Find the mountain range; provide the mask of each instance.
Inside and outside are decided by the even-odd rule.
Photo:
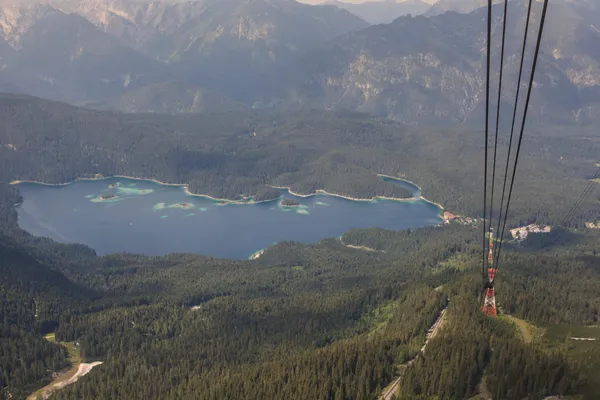
[[[5,67],[2,72],[2,81],[13,83],[27,93],[68,101],[95,100],[119,94],[127,89],[139,87],[138,83],[150,84],[168,80],[181,80],[238,97],[261,74],[336,37],[369,26],[366,22],[346,11],[333,6],[309,6],[290,0],[209,0],[190,2],[156,2],[50,0],[44,4],[5,6],[0,12],[0,25],[4,42],[0,44]],[[62,73],[69,77],[69,82],[63,82]],[[87,82],[76,82],[79,75]]]
[[[93,97],[100,98],[115,95],[129,88],[134,88],[161,81],[169,76],[166,66],[120,43],[118,39],[99,30],[81,15],[63,13],[47,5],[39,5],[32,7],[12,7],[0,9],[0,24],[2,28],[0,42],[0,57],[2,61],[2,69],[0,73],[0,82],[2,86],[12,87],[13,91],[34,94],[40,96],[70,101],[84,100]]]
[[[415,15],[420,15],[425,13],[433,7],[426,2],[419,0],[408,0],[401,2],[394,0],[390,0],[374,1],[355,4],[337,0],[333,0],[326,3],[346,10],[358,16],[371,24],[380,24],[389,23],[397,18],[408,14]]]
[[[485,96],[485,9],[480,8],[468,13],[427,11],[428,16],[400,16],[388,24],[369,26],[368,22],[334,5],[309,6],[292,0],[205,0],[197,1],[47,0],[0,7],[0,90],[28,94],[104,109],[170,113],[238,110],[242,107],[267,108],[312,108],[359,111],[412,124],[462,123],[481,120]],[[558,0],[550,4],[532,100],[531,115],[544,122],[585,124],[600,118],[600,13],[595,2]],[[509,1],[505,78],[501,104],[509,107],[515,93],[526,8],[522,0]],[[493,84],[498,82],[502,4],[493,8]],[[527,54],[532,54],[541,5],[535,2]],[[451,8],[454,0],[441,0],[433,6]],[[459,1],[463,11],[478,2]],[[396,6],[394,2],[380,2],[371,7]],[[524,65],[532,65],[530,56]]]
[[[433,17],[400,17],[390,24],[373,26],[328,43],[322,48],[306,56],[274,81],[288,84],[273,84],[264,104],[289,107],[321,107],[327,109],[351,109],[410,123],[462,123],[472,120],[481,121],[485,100],[485,75],[486,9],[479,9],[469,14],[447,13]],[[545,122],[584,123],[597,120],[600,115],[600,26],[597,8],[585,3],[555,2],[550,4],[534,85],[530,114]],[[515,93],[527,5],[519,1],[509,2],[502,102],[508,112]],[[501,29],[501,4],[493,8],[492,55],[492,87],[496,87],[498,81]],[[532,12],[524,75],[528,79],[542,4],[535,3]],[[497,93],[491,92],[491,100],[494,104]]]
[[[439,0],[430,7],[423,14],[429,17],[439,15],[451,11],[464,14],[469,13],[488,4],[486,0]],[[502,1],[500,0],[493,0],[493,5]]]

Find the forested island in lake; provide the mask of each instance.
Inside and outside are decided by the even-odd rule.
[[[101,195],[101,199],[104,200],[109,200],[114,198],[117,196],[113,193],[105,193]]]
[[[284,207],[295,207],[300,206],[301,203],[298,200],[290,198],[284,198],[281,202],[280,204]]]

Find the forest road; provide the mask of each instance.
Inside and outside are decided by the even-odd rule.
[[[418,357],[420,353],[423,353],[431,339],[433,339],[439,332],[444,323],[447,307],[441,311],[440,315],[429,330],[426,337],[426,341],[424,345],[421,349],[421,352],[411,360],[404,364],[406,366],[410,366]],[[379,400],[392,400],[401,382],[402,375],[400,375],[384,392]]]
[[[28,400],[37,400],[38,398],[47,399],[56,391],[61,389],[68,385],[75,383],[79,378],[88,374],[96,366],[103,364],[103,362],[95,362],[91,363],[79,363],[75,372],[73,368],[65,373],[61,374],[50,384],[28,397]]]

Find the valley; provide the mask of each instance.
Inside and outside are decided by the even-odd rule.
[[[600,6],[594,1],[494,1],[489,11],[480,0],[374,1],[360,5],[327,0],[313,6],[293,0],[8,0],[0,3],[0,400],[158,399],[421,400],[598,399],[600,292],[599,218],[600,90]],[[512,137],[511,115],[515,91],[529,89],[527,81],[517,82],[525,21],[531,21],[524,65],[529,68],[541,13],[547,3],[548,13],[522,137]],[[507,25],[504,50],[500,40],[504,20]],[[487,26],[493,40],[487,53]],[[523,100],[515,105],[519,118]]]
[[[523,374],[511,363],[491,353],[483,337],[487,329],[494,330],[496,346],[520,353],[525,363],[534,363],[537,375],[523,376],[522,392],[547,371],[563,371],[565,385],[576,366],[555,355],[540,353],[534,348],[519,347],[524,342],[517,327],[505,319],[487,320],[475,306],[479,243],[475,229],[458,225],[400,231],[354,230],[342,237],[344,244],[352,243],[382,250],[371,252],[349,248],[335,240],[325,240],[311,246],[286,241],[269,248],[255,261],[222,260],[187,254],[172,254],[159,258],[120,253],[102,257],[80,251],[75,245],[39,244],[32,257],[45,260],[86,290],[82,291],[59,280],[48,278],[50,271],[44,264],[30,264],[39,278],[54,287],[29,289],[38,304],[39,322],[57,319],[56,338],[62,341],[79,340],[81,356],[86,362],[103,360],[104,366],[53,395],[62,400],[80,396],[99,398],[118,390],[119,395],[140,398],[162,392],[162,396],[176,398],[180,389],[208,399],[222,390],[256,394],[266,397],[317,395],[335,383],[336,376],[353,376],[340,387],[350,396],[380,397],[384,385],[396,378],[396,367],[413,358],[422,348],[424,337],[447,305],[446,296],[451,296],[445,322],[422,355],[404,371],[400,394],[420,384],[418,376],[436,377],[452,368],[455,379],[466,379],[467,367],[451,368],[454,361],[439,363],[438,358],[449,356],[464,345],[477,350],[484,358],[471,364],[486,363],[486,374],[494,374],[492,368],[502,368],[504,374]],[[598,303],[595,258],[582,263],[577,257],[595,246],[597,235],[593,230],[569,245],[574,257],[565,252],[534,253],[511,251],[498,294],[504,310],[543,327],[569,320],[593,324]],[[5,238],[0,249],[1,265],[14,266],[36,239],[24,237],[17,242]],[[473,396],[483,369],[471,370],[473,384],[461,388],[446,386],[448,391],[465,390],[455,397]],[[9,297],[21,294],[18,277],[7,275],[0,268]],[[314,372],[330,378],[312,392],[303,384]],[[535,389],[548,393],[576,393],[580,388],[566,385]],[[465,265],[460,270],[440,264],[459,255]],[[167,376],[190,377],[186,387],[172,385]],[[543,293],[560,285],[557,299],[544,298]],[[492,392],[506,388],[488,377]],[[258,372],[269,385],[251,384]],[[287,380],[292,371],[309,376]],[[222,377],[219,368],[227,368],[234,376]],[[554,266],[540,271],[533,262]],[[476,331],[463,332],[466,323]],[[56,293],[62,301],[56,304],[52,293]],[[153,385],[145,379],[151,373]],[[312,369],[322,361],[322,369]],[[586,287],[577,293],[573,287]]]
[[[479,142],[469,130],[420,129],[355,113],[239,112],[175,116],[94,111],[25,96],[0,96],[1,143],[0,153],[0,262],[4,315],[10,315],[9,333],[0,343],[6,355],[18,342],[22,358],[34,357],[36,345],[48,356],[37,358],[36,374],[22,374],[17,364],[4,367],[16,372],[1,382],[14,397],[28,395],[49,383],[50,371],[62,371],[69,363],[62,349],[46,342],[41,334],[52,330],[61,342],[79,341],[82,361],[102,361],[104,366],[52,395],[58,399],[121,397],[134,398],[180,398],[182,392],[209,399],[231,392],[233,397],[290,398],[377,398],[397,375],[397,368],[420,353],[423,337],[452,297],[444,325],[423,354],[404,371],[398,396],[408,398],[420,388],[456,399],[476,395],[479,380],[496,367],[520,377],[520,395],[558,369],[565,378],[534,389],[540,393],[576,393],[588,390],[575,384],[578,365],[563,354],[545,355],[524,346],[520,332],[508,321],[489,322],[478,309],[479,228],[458,224],[439,226],[441,208],[418,197],[423,194],[450,211],[479,218],[479,199],[472,196],[481,183],[476,164]],[[507,313],[545,327],[569,320],[593,325],[599,305],[594,255],[597,231],[552,229],[552,234],[565,239],[544,246],[544,237],[537,238],[537,250],[509,246],[497,298]],[[597,150],[596,131],[579,131],[589,139],[564,136],[560,130],[548,129],[530,134],[510,226],[521,226],[532,217],[552,225],[588,182],[596,163],[590,161]],[[536,374],[525,375],[489,346],[489,332],[496,331],[503,354],[518,354],[535,367]],[[570,227],[583,226],[596,213],[597,199],[590,198]],[[449,375],[464,386],[439,386],[425,380]],[[152,178],[174,184],[103,177],[116,175]],[[277,200],[282,196],[299,201],[300,206],[279,208]],[[475,359],[457,357],[466,347],[480,353]],[[508,389],[505,383],[487,379],[491,391]],[[419,187],[396,184],[392,176],[419,183]],[[473,326],[474,333],[463,332],[466,325]],[[29,308],[35,303],[37,320]]]

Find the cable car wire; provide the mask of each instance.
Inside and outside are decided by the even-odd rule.
[[[565,223],[572,215],[581,205],[585,199],[590,194],[592,190],[594,185],[597,183],[594,181],[600,177],[600,166],[596,172],[594,176],[590,179],[584,190],[581,194],[568,212],[564,216],[561,220],[560,225],[562,227]]]
[[[496,172],[497,154],[499,130],[500,112],[500,108],[502,89],[504,61],[506,30],[508,7],[508,0],[504,0],[503,21],[501,47],[498,91],[496,113],[494,148],[493,157],[492,176],[491,185],[490,208],[490,219],[489,230],[492,231],[493,210],[494,200],[495,184]],[[500,223],[500,213],[498,216],[498,223]]]
[[[491,47],[491,33],[492,11],[492,0],[488,0],[487,11],[487,48],[486,79],[486,94],[485,117],[485,134],[484,157],[484,180],[483,203],[483,221],[482,219],[483,231],[482,246],[483,250],[482,261],[482,272],[483,278],[485,281],[487,276],[486,269],[487,248],[486,233],[487,233],[486,224],[487,194],[488,145],[489,141],[489,114],[490,82]]]
[[[594,176],[588,183],[583,191],[573,205],[569,210],[564,216],[558,226],[560,227],[564,226],[564,224],[572,215],[575,210],[580,207],[583,201],[592,191],[594,183],[594,180],[600,178],[600,165]],[[559,236],[555,236],[554,240],[551,241],[548,246],[554,246],[560,238]]]
[[[516,152],[514,165],[507,200],[506,211],[504,215],[504,221],[502,231],[503,235],[506,227],[508,214],[511,201],[514,184],[522,142],[524,130],[527,118],[527,114],[532,91],[538,58],[546,15],[547,13],[548,0],[544,0],[542,10],[538,35],[534,55],[525,104],[524,110]],[[502,241],[499,242],[497,257],[499,258],[502,247]],[[495,268],[499,268],[497,264]]]
[[[501,241],[504,236],[504,228],[500,234],[500,229],[502,218],[502,212],[504,204],[506,187],[508,175],[510,159],[516,122],[517,111],[520,94],[522,76],[529,28],[532,4],[533,0],[529,0],[525,25],[520,64],[515,97],[509,143],[503,182],[503,186],[500,206],[499,211],[500,209],[496,234],[498,239]],[[496,249],[495,265],[497,265],[499,260],[498,249]]]

